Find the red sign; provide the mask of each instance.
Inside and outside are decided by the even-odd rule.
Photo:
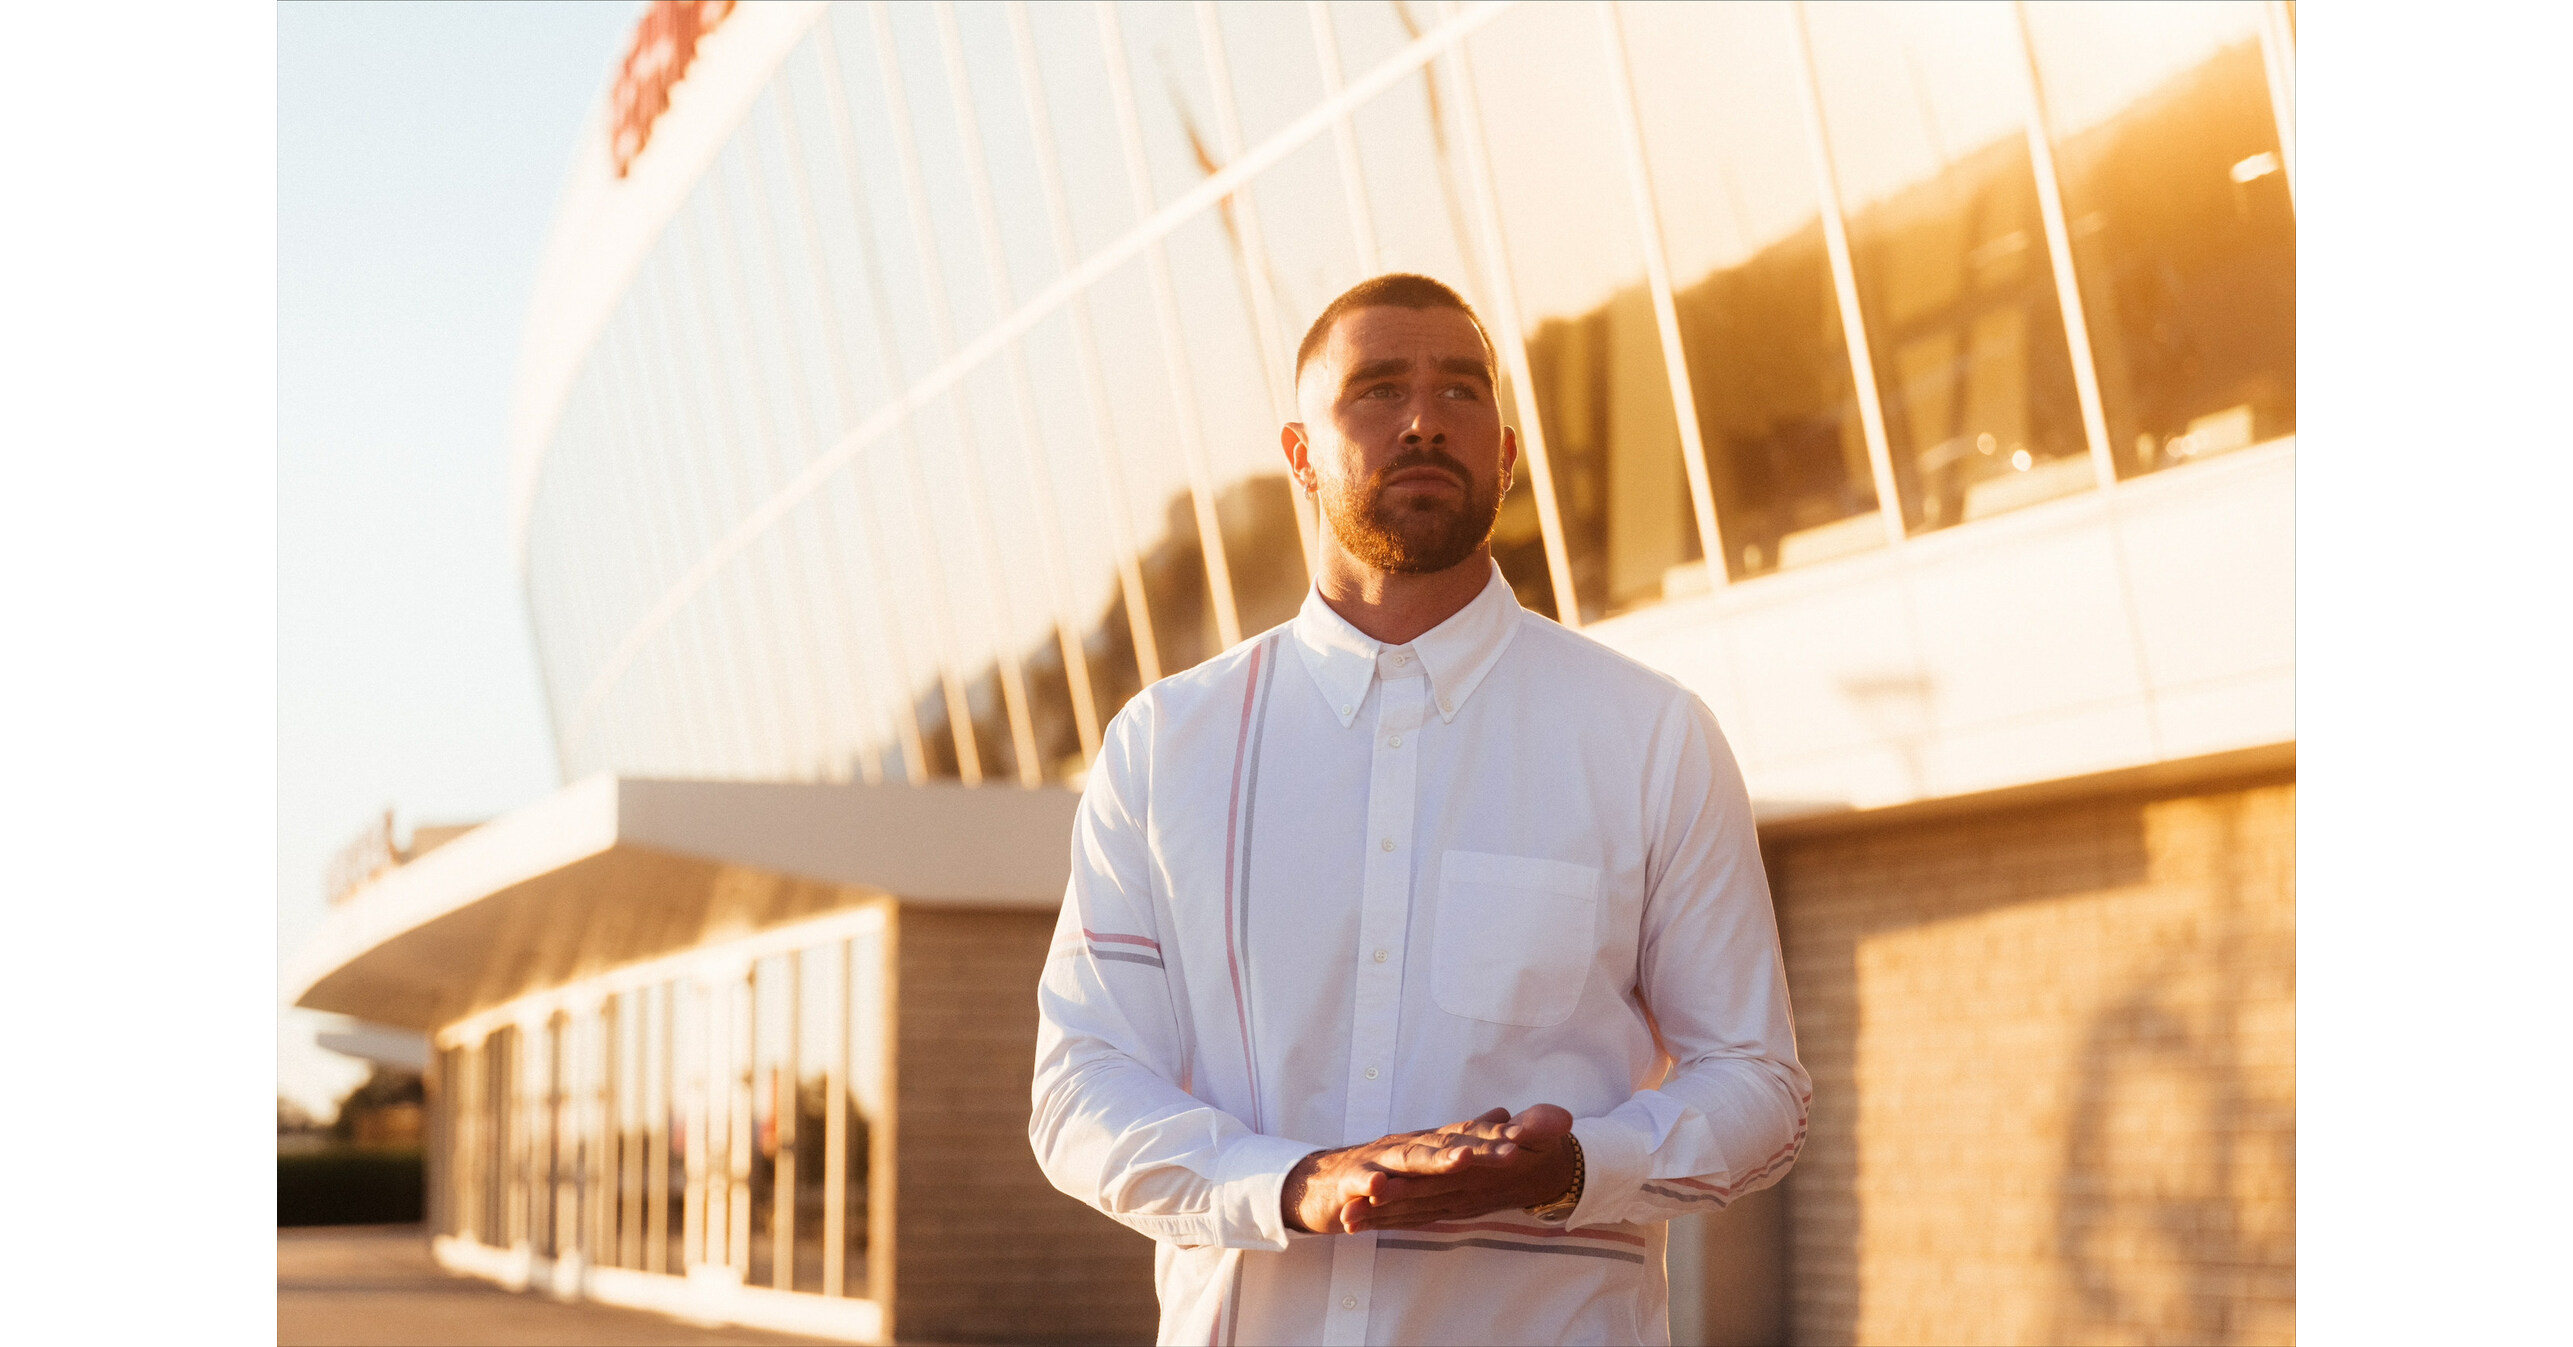
[[[630,48],[620,67],[613,94],[615,119],[610,146],[616,173],[622,179],[648,143],[654,123],[669,106],[670,93],[693,61],[699,40],[719,26],[734,9],[734,0],[654,0],[639,24]]]

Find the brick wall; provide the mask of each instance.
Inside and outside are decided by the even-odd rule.
[[[1035,988],[1055,920],[1049,912],[903,905],[893,931],[895,1038],[891,1068],[896,1123],[876,1172],[892,1174],[889,1307],[895,1339],[904,1342],[1150,1342],[1157,1326],[1150,1241],[1052,1189],[1037,1166],[1026,1138],[1036,1027]]]
[[[1774,840],[1766,844],[1804,1057],[1816,1085],[1808,1147],[1786,1187],[1791,1334],[1796,1343],[2266,1343],[2294,1339],[2294,788],[2291,770],[2280,775]]]

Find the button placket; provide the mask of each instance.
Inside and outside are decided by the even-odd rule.
[[[1355,1141],[1382,1135],[1390,1128],[1392,1095],[1396,1080],[1403,938],[1407,930],[1415,865],[1412,853],[1417,791],[1417,731],[1422,721],[1429,691],[1416,670],[1410,675],[1380,680],[1370,766],[1366,835],[1372,840],[1363,858],[1358,954],[1366,973],[1358,979],[1352,1016],[1345,1135]],[[1337,1311],[1327,1316],[1325,1343],[1362,1343],[1368,1317],[1364,1309],[1372,1293],[1374,1237],[1342,1237],[1334,1250],[1330,1294]]]

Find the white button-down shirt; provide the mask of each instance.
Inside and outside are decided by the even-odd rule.
[[[1801,1147],[1810,1084],[1795,1055],[1782,964],[1747,796],[1732,755],[1704,703],[1670,679],[1521,608],[1497,570],[1474,602],[1407,646],[1381,646],[1310,595],[1293,622],[1142,692],[1114,719],[1079,810],[1067,897],[1042,983],[1030,1139],[1053,1184],[1155,1239],[1162,1343],[1668,1342],[1662,1223],[1777,1181]],[[1308,1152],[1542,1102],[1571,1110],[1588,1171],[1580,1206],[1559,1226],[1514,1209],[1420,1229],[1321,1237],[1288,1230],[1279,1207],[1283,1176]]]

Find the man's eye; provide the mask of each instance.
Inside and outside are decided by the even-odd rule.
[[[1379,384],[1368,389],[1360,396],[1365,397],[1388,397],[1399,396],[1399,391],[1395,386],[1388,384]]]
[[[1479,400],[1480,392],[1475,386],[1461,383],[1448,386],[1444,391],[1446,396],[1459,400]]]

